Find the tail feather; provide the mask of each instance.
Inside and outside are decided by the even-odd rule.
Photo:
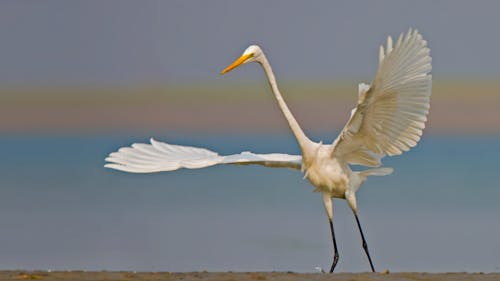
[[[369,169],[362,171],[358,172],[358,175],[362,177],[363,178],[365,178],[369,176],[385,176],[391,174],[394,170],[393,168],[389,167],[383,167],[379,168]]]

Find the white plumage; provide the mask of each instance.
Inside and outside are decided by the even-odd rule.
[[[298,155],[292,155],[275,153],[269,154],[256,154],[249,152],[225,156],[221,156],[217,153],[207,149],[194,147],[169,144],[156,141],[152,137],[149,144],[136,143],[129,147],[125,147],[121,148],[116,152],[111,153],[106,159],[107,163],[105,167],[132,173],[146,173],[167,171],[171,171],[183,168],[196,169],[221,164],[245,165],[256,164],[271,167],[283,167],[295,169],[301,169],[302,157]]]
[[[283,167],[302,170],[305,176],[315,187],[315,191],[323,193],[323,201],[330,225],[335,256],[330,271],[332,273],[339,259],[333,226],[332,198],[346,199],[354,214],[362,238],[363,246],[369,260],[371,270],[375,271],[359,221],[356,197],[356,193],[368,176],[383,176],[392,173],[392,168],[381,167],[381,158],[403,153],[416,145],[421,137],[429,111],[432,79],[430,50],[418,31],[410,29],[407,33],[401,34],[394,47],[392,38],[388,36],[386,49],[380,45],[379,56],[379,65],[374,79],[371,85],[359,84],[357,105],[351,112],[348,122],[333,144],[325,144],[312,141],[306,136],[286,104],[279,90],[269,62],[260,47],[253,45],[247,48],[243,55],[221,72],[223,74],[245,63],[256,62],[262,66],[279,106],[300,146],[302,155],[274,154],[256,154],[249,152],[224,156],[203,148],[168,144],[151,139],[151,144],[134,144],[130,147],[121,148],[107,157],[106,167],[128,172],[145,173],[175,170],[181,168],[195,169],[221,164],[231,164],[240,165],[257,164],[269,167]],[[351,163],[375,168],[359,171],[351,171]]]
[[[431,61],[430,52],[426,42],[417,31],[410,31],[405,35],[401,34],[394,50],[392,46],[392,39],[388,36],[387,51],[381,45],[379,65],[375,78],[371,86],[360,84],[358,104],[346,126],[335,141],[332,152],[333,156],[343,158],[350,164],[358,164],[368,166],[379,166],[381,157],[388,155],[397,155],[415,146],[420,139],[429,110],[432,81],[432,76],[428,74],[431,70]]]

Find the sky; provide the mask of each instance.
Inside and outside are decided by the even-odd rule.
[[[0,1],[0,83],[4,86],[47,85],[128,85],[152,83],[220,82],[219,71],[241,54],[248,45],[256,43],[262,46],[279,78],[290,80],[333,79],[370,79],[376,70],[378,46],[385,41],[387,35],[397,36],[411,27],[419,29],[429,44],[433,58],[433,73],[435,78],[466,77],[500,77],[500,39],[498,35],[500,2],[455,0],[441,1],[261,1],[20,1]],[[233,74],[234,79],[259,79],[261,73],[249,67]]]

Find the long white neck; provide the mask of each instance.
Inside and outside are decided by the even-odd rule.
[[[258,61],[262,66],[265,72],[272,90],[273,94],[274,94],[279,106],[285,117],[288,123],[290,128],[295,136],[301,149],[303,154],[309,151],[312,145],[312,141],[306,136],[293,115],[284,100],[277,86],[277,83],[271,67],[267,59],[263,53]]]

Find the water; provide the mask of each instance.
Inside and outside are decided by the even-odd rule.
[[[224,166],[145,175],[128,174],[102,168],[105,156],[119,147],[135,141],[146,141],[148,136],[105,135],[85,136],[26,136],[3,136],[0,141],[0,226],[0,269],[57,269],[165,271],[256,271],[265,270],[313,272],[317,266],[329,268],[332,253],[330,235],[320,196],[297,171],[259,167]],[[393,175],[369,179],[358,193],[360,216],[376,268],[394,271],[500,271],[500,187],[498,182],[500,151],[500,137],[426,136],[417,148],[401,156],[384,159],[384,163],[397,169]],[[170,135],[157,138],[178,143],[202,146],[224,153],[232,153],[241,151],[298,153],[291,135],[257,136],[242,136]],[[353,216],[344,201],[335,200],[334,205],[334,219],[340,251],[339,271],[369,271],[369,266],[363,252]]]

